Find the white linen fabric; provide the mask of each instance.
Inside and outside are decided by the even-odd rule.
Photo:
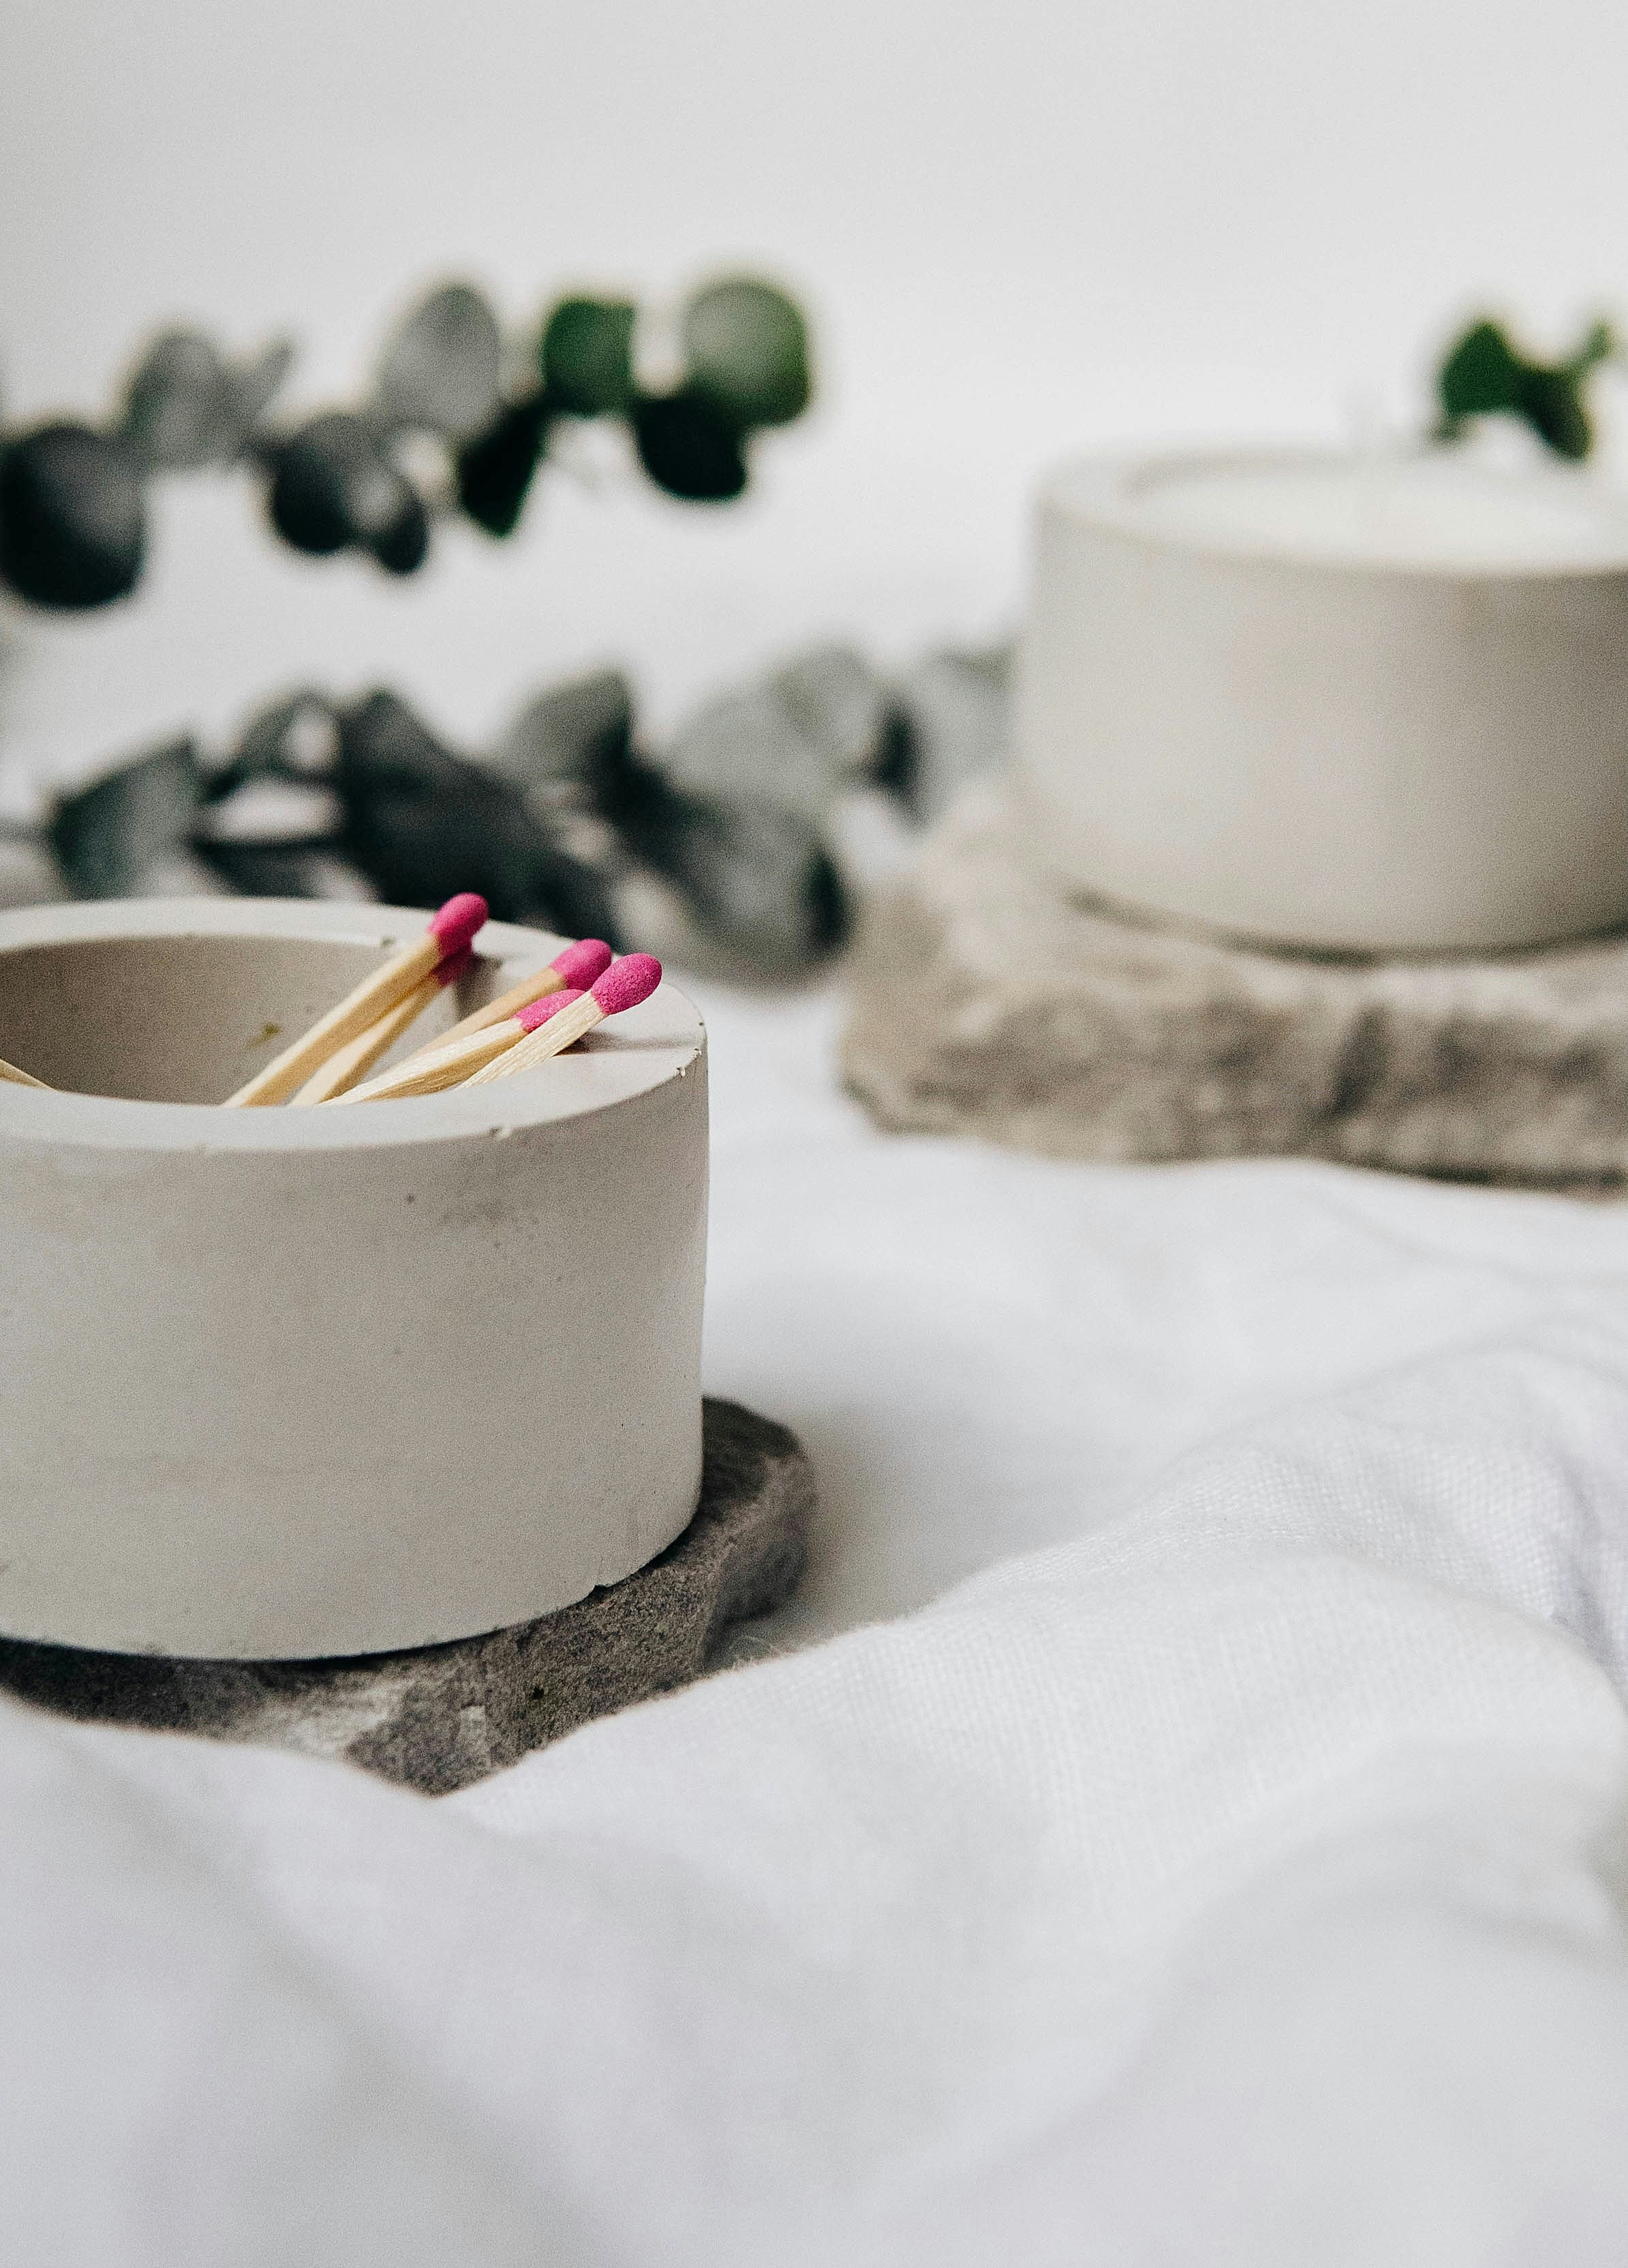
[[[132,2264],[1614,2264],[1628,2251],[1628,1211],[1278,1164],[1105,1170],[873,1133],[834,1089],[829,998],[762,1002],[706,990],[716,1094],[708,1382],[794,1425],[816,1459],[824,1499],[804,1593],[720,1677],[577,1734],[480,1787],[435,1803],[296,1757],[65,1725],[15,1705],[0,1710],[0,2254],[18,2263]]]

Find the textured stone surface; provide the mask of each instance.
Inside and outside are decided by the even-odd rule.
[[[958,803],[909,876],[873,906],[861,927],[843,1066],[849,1084],[883,1123],[895,1129],[974,1133],[1053,1155],[1103,1160],[1162,1160],[1254,1154],[1304,1155],[1434,1175],[1550,1187],[1611,1188],[1628,1177],[1628,938],[1618,936],[1517,955],[1408,961],[1300,956],[1178,932],[1069,895],[1044,873],[994,784]]]
[[[662,1555],[622,1581],[534,1622],[433,1647],[350,1659],[294,1662],[200,1660],[115,1654],[0,1638],[0,1685],[19,1697],[75,1717],[269,1745],[346,1760],[426,1793],[445,1793],[478,1779],[585,1723],[692,1680],[705,1670],[733,1624],[779,1604],[800,1579],[814,1493],[811,1468],[790,1431],[729,1402],[704,1403],[704,1464],[700,1503],[692,1523]]]

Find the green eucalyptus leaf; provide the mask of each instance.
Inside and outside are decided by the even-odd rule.
[[[464,446],[456,461],[458,502],[466,514],[493,536],[506,537],[516,528],[542,455],[555,412],[552,398],[541,389],[508,406],[486,430]]]
[[[679,890],[696,921],[731,956],[761,971],[780,973],[799,968],[842,944],[850,925],[850,908],[838,872],[817,826],[804,814],[750,795],[723,798],[684,794],[658,779],[623,818],[627,839],[640,856]]]
[[[1588,456],[1594,440],[1589,418],[1580,394],[1578,378],[1569,371],[1531,367],[1522,372],[1517,411],[1547,447],[1569,460],[1580,461]]]
[[[1617,351],[1617,342],[1610,324],[1597,320],[1589,328],[1573,354],[1561,365],[1563,372],[1575,379],[1583,379],[1593,369],[1615,357]]]
[[[630,302],[571,297],[556,304],[544,326],[539,353],[541,372],[546,389],[561,412],[591,417],[623,409],[633,392],[632,345],[636,311]]]
[[[622,672],[607,669],[567,681],[533,697],[513,718],[491,755],[494,769],[546,806],[597,793],[600,782],[619,773],[630,755],[634,722],[632,689]]]
[[[272,475],[267,505],[274,525],[285,541],[309,555],[328,556],[352,546],[367,550],[390,572],[409,574],[422,563],[429,545],[429,519],[423,499],[393,460],[373,424],[351,412],[321,413],[264,453]]]
[[[344,810],[343,851],[384,896],[398,903],[434,904],[461,890],[479,891],[497,918],[541,921],[566,934],[615,936],[610,896],[599,875],[563,850],[519,787],[445,747],[402,701],[380,690],[339,713],[340,757],[335,783]]]
[[[48,824],[48,841],[65,880],[78,895],[90,898],[118,897],[136,889],[152,864],[188,840],[203,792],[203,775],[194,742],[185,737],[148,753],[78,792],[58,799]]]
[[[671,395],[646,397],[637,402],[631,419],[640,460],[652,479],[667,492],[687,501],[723,502],[739,496],[747,486],[748,472],[736,425],[719,412],[711,395],[688,386]]]
[[[144,560],[146,533],[143,467],[124,440],[70,420],[42,424],[7,440],[0,453],[0,578],[31,604],[67,611],[86,610],[128,596],[139,579]]]
[[[801,414],[810,399],[811,379],[807,328],[801,313],[788,295],[759,280],[743,277],[722,279],[696,293],[684,311],[682,335],[689,387],[709,397],[719,412],[740,431],[789,423]]]
[[[1441,438],[1453,438],[1466,417],[1507,413],[1517,416],[1554,453],[1573,461],[1587,459],[1593,446],[1593,429],[1584,390],[1589,373],[1617,353],[1617,342],[1609,324],[1597,320],[1591,325],[1571,356],[1552,367],[1531,359],[1516,348],[1499,325],[1484,320],[1472,326],[1454,346],[1439,372]]]
[[[1526,366],[1514,350],[1501,328],[1488,320],[1474,324],[1457,342],[1443,362],[1438,379],[1439,399],[1444,417],[1449,420],[1516,409]]]

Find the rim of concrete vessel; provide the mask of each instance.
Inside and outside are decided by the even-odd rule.
[[[0,1056],[49,1081],[56,1056],[29,1057],[26,1020],[16,1014],[17,987],[30,976],[57,990],[56,1048],[72,1046],[74,988],[62,991],[62,953],[85,952],[85,981],[109,946],[156,948],[155,963],[174,959],[169,984],[152,988],[153,1034],[162,1041],[165,1017],[198,1016],[206,1050],[209,1014],[222,1012],[188,971],[185,947],[269,945],[311,948],[310,981],[285,1017],[262,1016],[262,1031],[222,1033],[217,1094],[179,1101],[52,1085],[48,1092],[0,1081],[0,1136],[85,1148],[263,1152],[320,1152],[499,1138],[516,1129],[582,1118],[650,1092],[690,1068],[704,1045],[704,1027],[692,1002],[667,980],[645,1003],[593,1030],[579,1048],[532,1073],[473,1089],[354,1108],[219,1109],[217,1102],[370,970],[382,954],[423,934],[426,911],[352,902],[222,898],[61,902],[0,914]],[[460,1015],[549,961],[568,939],[513,924],[490,922],[481,935],[471,975],[457,990],[455,1013]],[[403,1046],[416,1045],[431,1029],[427,1017]],[[442,1021],[454,1017],[451,995]]]

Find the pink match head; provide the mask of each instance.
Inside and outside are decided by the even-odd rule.
[[[613,959],[611,949],[603,940],[589,939],[570,946],[556,957],[550,965],[563,979],[566,986],[582,990],[590,987],[610,966]]]
[[[531,1032],[564,1009],[584,997],[580,989],[566,989],[529,1004],[518,1011],[515,1020],[525,1032]]]
[[[637,1005],[652,993],[662,978],[661,963],[647,954],[634,954],[619,960],[591,986],[592,995],[607,1018]]]
[[[436,982],[444,988],[457,983],[468,971],[474,959],[473,949],[466,945],[460,950],[444,958],[434,972]]]
[[[440,942],[444,959],[469,946],[489,917],[487,902],[477,894],[466,892],[455,895],[444,903],[428,924],[429,932]]]

